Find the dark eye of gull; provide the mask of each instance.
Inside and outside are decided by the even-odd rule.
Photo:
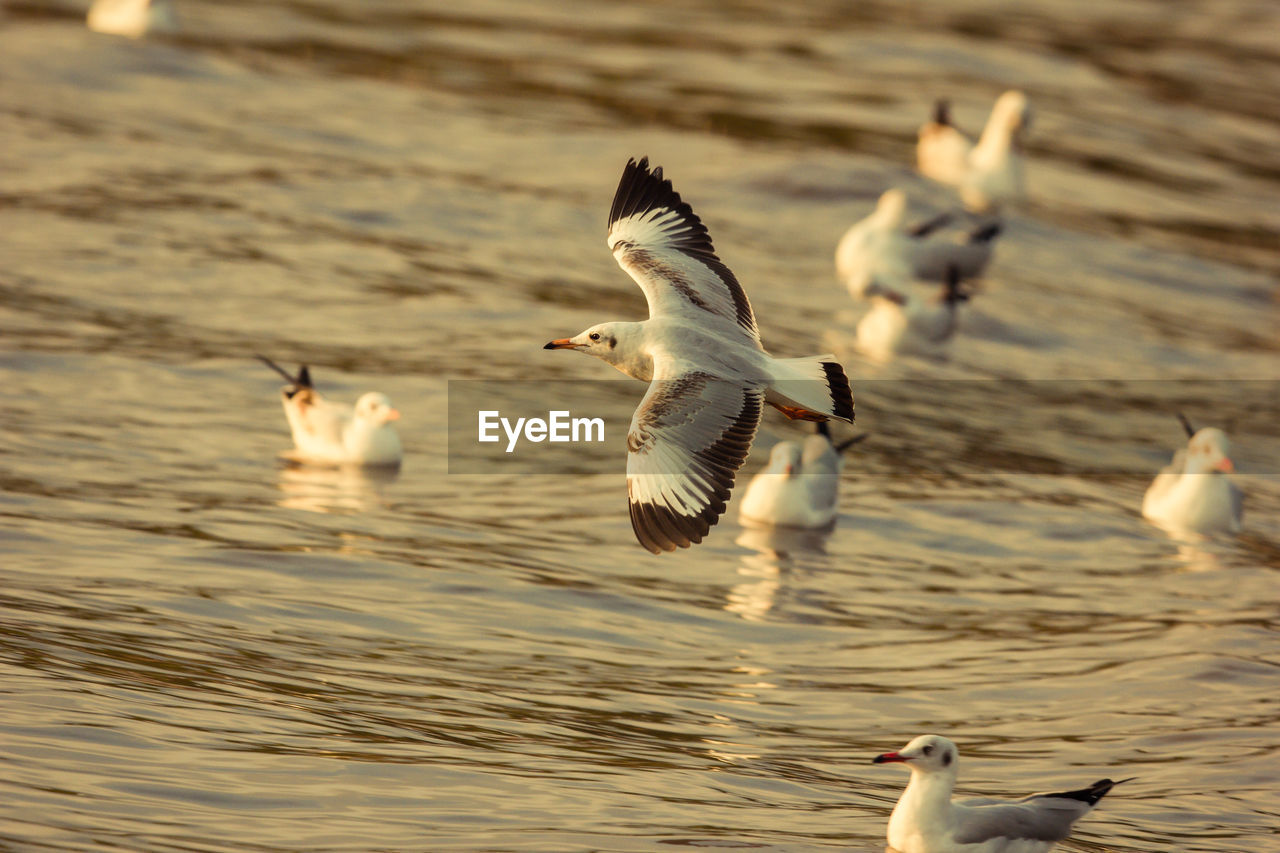
[[[933,749],[933,745],[928,745],[923,748],[923,752],[925,756],[931,755]]]
[[[593,341],[600,341],[600,333],[590,333],[589,338]]]

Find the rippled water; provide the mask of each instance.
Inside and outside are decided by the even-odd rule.
[[[1008,794],[1134,775],[1079,826],[1068,851],[1277,851],[1280,511],[1276,273],[1280,271],[1277,10],[1264,2],[987,5],[481,2],[467,6],[316,0],[304,3],[182,2],[183,36],[136,43],[86,32],[80,4],[9,2],[0,31],[0,414],[1,844],[23,850],[656,850],[674,846],[880,850],[888,813],[906,779],[867,760],[929,730],[960,742],[964,792]],[[949,361],[873,366],[848,356],[866,441],[845,470],[841,519],[831,536],[769,539],[727,517],[697,549],[653,558],[632,541],[621,473],[548,476],[447,474],[448,380],[613,378],[601,363],[539,347],[600,320],[642,317],[645,302],[604,248],[604,216],[624,160],[645,153],[666,168],[750,293],[771,351],[794,356],[842,346],[852,306],[832,277],[835,240],[889,185],[904,185],[921,208],[943,209],[948,195],[911,174],[913,132],[939,94],[975,129],[998,92],[1017,84],[1034,102],[1028,205],[1013,215]],[[342,400],[379,388],[400,407],[408,459],[398,476],[286,468],[275,457],[289,442],[273,376],[251,356],[310,363],[322,391]],[[1240,537],[1193,544],[1174,542],[1137,516],[1142,488],[1182,437],[1171,410],[1229,427],[1249,504]],[[993,388],[1026,390],[1030,404],[992,405]],[[759,447],[792,433],[770,414]]]

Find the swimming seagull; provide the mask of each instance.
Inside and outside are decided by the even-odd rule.
[[[550,341],[544,349],[577,349],[605,361],[627,375],[651,383],[631,422],[628,437],[627,483],[632,526],[640,544],[655,554],[700,542],[724,512],[736,474],[745,459],[767,402],[793,418],[819,421],[834,418],[853,423],[853,400],[846,373],[831,355],[786,359],[774,358],[763,349],[749,300],[736,278],[717,256],[706,228],[657,167],[651,171],[647,159],[627,161],[609,213],[607,243],[619,264],[643,290],[649,307],[650,319],[639,322],[613,322],[594,325],[576,336]]]
[[[952,794],[957,776],[958,751],[952,740],[936,735],[921,735],[899,750],[874,757],[873,763],[905,762],[912,775],[889,820],[887,836],[890,846],[900,853],[1043,853],[1068,836],[1074,823],[1091,810],[1114,786],[1131,780],[1102,779],[1085,788],[1067,792],[1034,794],[1019,800],[984,798],[952,801]]]
[[[969,299],[968,293],[960,288],[959,276],[953,272],[937,296],[927,300],[913,294],[874,285],[868,291],[872,304],[871,310],[859,320],[855,330],[856,345],[863,354],[874,361],[887,362],[901,351],[936,357],[943,354],[948,341],[953,337],[958,325],[959,304]]]
[[[1011,89],[998,98],[981,136],[975,146],[952,122],[946,102],[940,100],[932,120],[919,128],[916,165],[923,175],[958,189],[966,205],[975,210],[989,210],[1007,202],[1019,201],[1024,195],[1022,133],[1030,122],[1030,104],[1022,92]]]
[[[170,0],[95,0],[87,15],[87,26],[92,30],[103,33],[138,38],[150,33],[173,33],[178,31],[179,27],[176,11]]]
[[[816,434],[808,436],[803,442],[781,441],[772,448],[768,467],[750,480],[739,506],[739,517],[744,525],[821,529],[831,524],[836,518],[839,476],[843,466],[841,452],[868,437],[866,432],[834,445],[826,423],[818,423]]]
[[[994,241],[1002,229],[997,221],[966,228],[953,226],[954,216],[945,213],[913,226],[906,226],[907,197],[902,190],[894,188],[882,193],[874,212],[850,227],[839,242],[835,256],[838,276],[855,299],[864,298],[871,286],[901,287],[913,279],[944,283],[953,270],[963,279],[980,276],[991,258]]]
[[[1171,531],[1205,534],[1220,532],[1238,532],[1241,528],[1243,505],[1243,491],[1223,475],[1235,470],[1229,455],[1229,441],[1224,431],[1212,427],[1195,430],[1183,414],[1178,412],[1178,418],[1189,440],[1186,448],[1177,450],[1170,465],[1161,470],[1145,493],[1142,508],[1144,517]]]
[[[400,412],[392,407],[388,398],[383,393],[369,392],[360,397],[354,407],[326,400],[314,389],[307,366],[302,365],[296,378],[265,356],[257,355],[259,359],[285,378],[290,384],[282,389],[282,404],[290,425],[296,449],[284,455],[293,461],[337,465],[392,466],[401,464],[402,448],[398,434],[389,423],[400,418]]]

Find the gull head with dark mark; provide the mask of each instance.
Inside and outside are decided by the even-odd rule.
[[[876,764],[901,763],[908,767],[912,775],[890,818],[886,836],[890,846],[901,853],[955,853],[962,850],[977,853],[1044,853],[1069,835],[1075,822],[1090,812],[1114,786],[1131,780],[1102,779],[1083,789],[1037,794],[1011,800],[988,798],[952,800],[952,793],[957,779],[958,751],[953,741],[938,735],[921,735],[896,752],[883,753],[871,760]]]

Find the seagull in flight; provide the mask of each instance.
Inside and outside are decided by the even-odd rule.
[[[1018,800],[981,798],[953,801],[952,794],[957,777],[958,751],[953,741],[939,735],[921,735],[901,749],[874,757],[873,764],[905,763],[912,775],[890,818],[887,835],[890,846],[900,853],[1044,853],[1070,834],[1073,824],[1085,815],[1116,785],[1130,780],[1102,779],[1085,788],[1066,792],[1033,794]]]
[[[650,383],[631,421],[627,439],[627,482],[632,526],[640,544],[655,554],[700,542],[724,512],[736,474],[746,458],[767,402],[790,417],[821,422],[831,418],[853,423],[854,404],[847,376],[832,355],[779,359],[764,351],[751,304],[736,277],[716,254],[707,229],[662,173],[645,159],[627,161],[609,214],[607,242],[616,260],[644,291],[650,314],[648,321],[599,323],[574,336],[550,341],[544,349],[575,349],[601,359],[631,377]]]

